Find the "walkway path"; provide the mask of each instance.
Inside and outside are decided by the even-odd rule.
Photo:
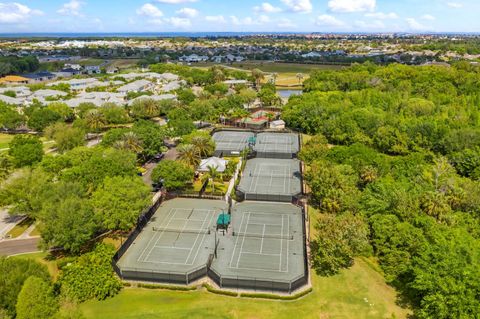
[[[41,251],[37,248],[40,241],[40,237],[33,237],[35,238],[21,239],[17,239],[5,240],[0,242],[0,255],[7,255],[5,256],[27,253],[36,252]]]

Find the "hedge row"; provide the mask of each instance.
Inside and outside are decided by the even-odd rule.
[[[203,287],[207,289],[207,291],[212,293],[229,296],[236,297],[238,297],[238,293],[236,292],[222,290],[216,289],[207,284],[203,284]]]
[[[308,289],[297,294],[293,295],[289,295],[287,296],[270,294],[262,293],[242,293],[241,292],[240,297],[255,298],[267,299],[280,300],[295,300],[304,296],[312,292],[313,288],[308,288]]]
[[[180,286],[167,285],[155,284],[139,283],[137,286],[140,288],[153,289],[162,289],[180,291],[190,291],[198,289],[196,288],[198,287]]]

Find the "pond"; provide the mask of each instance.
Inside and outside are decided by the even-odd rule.
[[[294,89],[290,90],[277,90],[278,95],[282,98],[288,98],[293,95],[300,95],[302,94],[302,90],[297,90]]]

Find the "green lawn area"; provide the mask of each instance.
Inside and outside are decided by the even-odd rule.
[[[32,219],[26,218],[19,223],[7,233],[12,238],[16,238],[23,234],[28,228],[29,227],[33,224],[34,220]]]
[[[57,263],[55,260],[51,260],[48,253],[46,252],[37,252],[39,253],[34,253],[30,254],[20,255],[12,257],[10,258],[28,259],[32,259],[42,264],[46,265],[50,274],[55,281],[58,276],[58,270]]]
[[[11,140],[13,139],[14,135],[0,133],[0,149],[8,148],[8,146]]]
[[[352,268],[343,271],[338,275],[324,278],[313,275],[312,279],[314,288],[312,293],[297,301],[277,301],[230,297],[217,295],[201,290],[190,292],[168,291],[131,288],[126,288],[116,297],[103,301],[90,301],[79,306],[86,318],[114,319],[119,318],[255,318],[274,318],[278,319],[303,318],[325,318],[380,319],[391,318],[393,313],[396,318],[406,318],[408,311],[399,307],[395,303],[395,293],[394,289],[385,284],[382,276],[371,266],[369,261],[358,259]]]
[[[294,73],[292,74],[301,73],[309,73],[313,70],[335,70],[343,68],[344,66],[335,65],[313,64],[287,63],[280,63],[260,61],[247,61],[243,62],[236,62],[232,64],[225,65],[225,66],[235,68],[246,70],[252,70],[257,68],[264,72],[289,73]],[[208,62],[204,63],[192,64],[192,66],[201,68],[210,67],[216,65],[220,65],[215,63]]]

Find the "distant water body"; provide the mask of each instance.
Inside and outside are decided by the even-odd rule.
[[[142,38],[165,37],[188,37],[192,38],[209,37],[232,37],[239,36],[262,35],[276,35],[311,34],[299,32],[292,33],[286,32],[213,32],[162,32],[160,33],[0,33],[0,38]]]

